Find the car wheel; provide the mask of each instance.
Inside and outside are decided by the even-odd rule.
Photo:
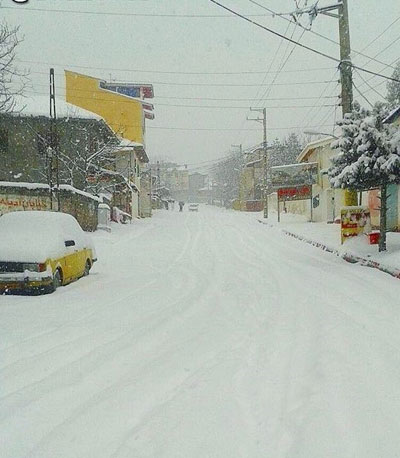
[[[87,260],[85,266],[84,272],[84,276],[88,276],[91,268],[91,265],[89,260]]]

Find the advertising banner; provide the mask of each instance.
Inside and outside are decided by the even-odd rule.
[[[368,232],[371,230],[371,220],[370,211],[368,208],[355,206],[351,206],[347,207],[341,207],[341,243],[343,244],[345,240],[351,237],[357,236],[360,234]]]
[[[278,202],[311,199],[312,195],[312,185],[304,185],[302,186],[297,186],[283,187],[278,189],[277,192],[278,198]]]
[[[314,162],[308,163],[300,163],[281,166],[275,166],[270,168],[271,185],[275,188],[287,187],[294,186],[309,185],[317,183],[318,179],[318,163]]]
[[[104,81],[100,81],[100,88],[109,90],[129,97],[136,98],[141,98],[139,97],[148,98],[154,98],[153,86],[151,85],[140,84],[114,83],[108,83]]]

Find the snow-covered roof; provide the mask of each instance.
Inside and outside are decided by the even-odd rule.
[[[28,97],[20,97],[16,98],[16,103],[15,110],[17,115],[24,116],[39,116],[50,117],[49,108],[50,104],[49,100],[49,96],[30,96]],[[73,118],[102,120],[103,118],[96,114],[84,109],[71,104],[60,98],[56,98],[56,112],[57,118]]]
[[[254,166],[261,163],[264,160],[262,159],[259,159],[246,163],[246,167],[249,167]]]
[[[36,183],[20,182],[16,182],[0,181],[0,187],[4,187],[21,188],[33,190],[38,189],[49,189],[49,185],[44,183]],[[77,194],[90,198],[99,202],[102,202],[102,199],[87,192],[77,189],[70,185],[65,184],[61,184],[59,187],[60,190],[68,191]]]
[[[130,148],[134,149],[140,161],[144,163],[148,163],[149,159],[146,152],[143,144],[138,142],[135,142],[125,138],[119,137],[120,142],[118,146],[122,150],[125,148]]]
[[[120,147],[142,147],[143,149],[144,145],[142,143],[134,142],[128,139],[120,137],[118,137]]]
[[[297,161],[300,162],[305,159],[307,155],[317,148],[319,147],[323,147],[327,145],[331,144],[334,139],[334,137],[327,137],[329,138],[319,139],[314,141],[307,144],[300,153],[298,157],[297,156]]]

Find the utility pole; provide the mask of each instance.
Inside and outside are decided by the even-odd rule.
[[[263,189],[264,211],[264,218],[268,218],[268,195],[267,188],[268,164],[267,141],[267,119],[266,108],[250,108],[250,111],[254,111],[262,113],[262,118],[257,118],[255,119],[249,118],[246,119],[250,120],[264,123],[263,124]]]
[[[348,5],[347,0],[342,0],[338,7],[339,23],[340,51],[340,57],[341,61],[340,65],[341,81],[341,94],[342,112],[343,116],[352,111],[353,100],[352,75],[352,66],[350,54],[351,53],[349,24]]]
[[[49,157],[48,160],[48,175],[50,191],[50,208],[52,209],[53,205],[52,202],[54,186],[54,178],[56,183],[57,211],[61,211],[59,188],[59,166],[58,147],[57,143],[58,141],[56,119],[55,83],[54,68],[50,68],[50,76],[49,80],[50,86],[50,120],[51,124],[50,133],[50,150],[48,150]]]
[[[339,64],[341,87],[341,98],[342,112],[343,118],[346,113],[350,113],[352,110],[353,98],[352,66],[351,59],[350,32],[349,25],[348,0],[340,0],[338,3],[324,7],[317,7],[318,2],[311,6],[296,10],[292,15],[299,16],[303,14],[308,14],[310,21],[310,27],[318,14],[323,14],[338,19],[339,25],[340,59],[340,66]],[[331,11],[337,10],[337,14]]]

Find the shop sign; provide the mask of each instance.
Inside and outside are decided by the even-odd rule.
[[[351,237],[357,236],[360,234],[369,232],[371,229],[371,222],[370,211],[368,208],[355,206],[351,206],[347,207],[341,207],[341,243],[343,244],[345,240]]]
[[[300,186],[282,187],[277,190],[278,200],[280,202],[285,201],[289,201],[304,200],[311,199],[312,195],[312,185],[304,185]]]
[[[104,81],[100,81],[100,88],[104,89],[133,98],[154,98],[153,85],[132,84],[128,84],[108,83]]]

